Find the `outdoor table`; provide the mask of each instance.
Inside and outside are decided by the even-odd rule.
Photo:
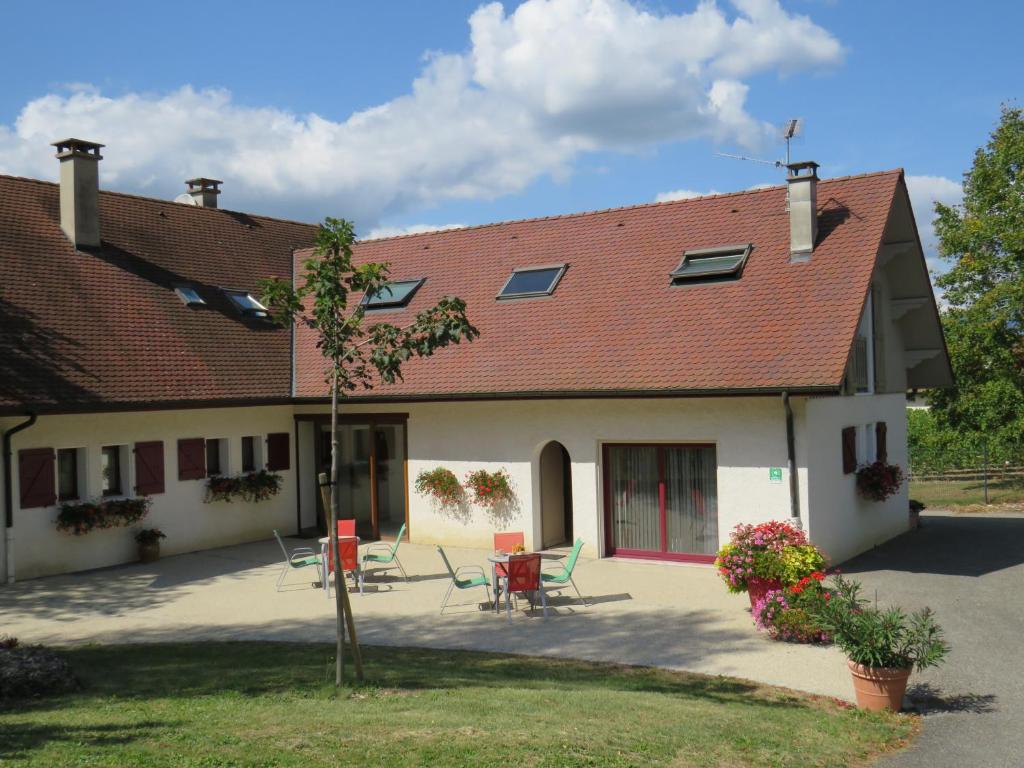
[[[321,545],[321,557],[323,580],[323,588],[326,594],[329,595],[329,580],[328,551],[330,540],[329,536],[318,538]],[[359,536],[338,536],[339,542],[345,540],[355,540],[357,544],[357,551],[361,540]],[[342,572],[342,580],[345,578]]]
[[[495,597],[494,602],[494,611],[496,614],[499,610],[498,605],[498,578],[496,569],[496,565],[500,563],[508,564],[510,553],[505,553],[499,554],[495,552],[488,555],[487,560],[491,563],[492,590]]]

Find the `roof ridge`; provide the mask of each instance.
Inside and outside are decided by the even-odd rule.
[[[204,208],[200,206],[187,206],[172,200],[100,188],[98,192],[102,195],[110,195],[153,203],[181,206],[186,209],[202,210],[210,212],[219,211],[243,215],[253,218],[276,222],[312,227],[318,227],[319,224],[283,218],[219,207],[215,208]],[[8,174],[0,174],[0,179],[10,179],[21,182],[26,182],[59,188],[59,182],[55,182],[46,180]]]
[[[697,201],[760,194],[786,188],[785,184],[690,197],[681,199],[642,203],[584,211],[508,220],[425,231],[358,240],[358,244],[383,242],[442,234],[470,231],[502,226],[568,219],[648,208],[685,204]],[[898,168],[855,174],[819,180],[823,183],[827,184],[861,178],[904,173],[904,168]]]

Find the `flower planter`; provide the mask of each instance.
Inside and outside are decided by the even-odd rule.
[[[138,544],[139,560],[142,563],[151,563],[157,561],[160,555],[160,544],[158,540],[151,542]]]
[[[783,586],[781,582],[774,580],[764,579],[757,577],[752,577],[747,580],[747,590],[752,610],[759,600],[772,590],[782,589]]]
[[[889,709],[895,712],[900,711],[908,680],[911,672],[911,668],[878,668],[865,666],[848,660],[848,665],[852,676],[857,704],[859,708],[871,711],[878,711]]]

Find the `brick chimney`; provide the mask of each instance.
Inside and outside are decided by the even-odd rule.
[[[100,228],[98,202],[98,163],[102,158],[99,151],[104,145],[78,139],[71,138],[52,143],[57,150],[56,156],[60,162],[60,222],[62,230],[76,248],[95,248],[100,246]]]
[[[818,163],[811,161],[788,163],[788,202],[790,221],[791,247],[791,261],[805,261],[810,259],[815,245],[818,231],[816,193]]]
[[[219,185],[224,183],[220,180],[201,177],[186,180],[187,188],[187,192],[192,198],[193,204],[200,207],[213,208],[217,208],[217,197],[220,193]]]

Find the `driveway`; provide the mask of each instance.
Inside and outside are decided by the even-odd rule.
[[[931,768],[950,766],[1019,767],[1024,765],[1024,515],[944,515],[940,513],[923,516],[921,529],[898,538],[846,564],[843,570],[862,582],[869,597],[876,590],[880,603],[897,603],[910,610],[931,605],[953,648],[944,667],[913,674],[910,695],[924,715],[922,735],[912,748],[883,761],[884,768]]]

